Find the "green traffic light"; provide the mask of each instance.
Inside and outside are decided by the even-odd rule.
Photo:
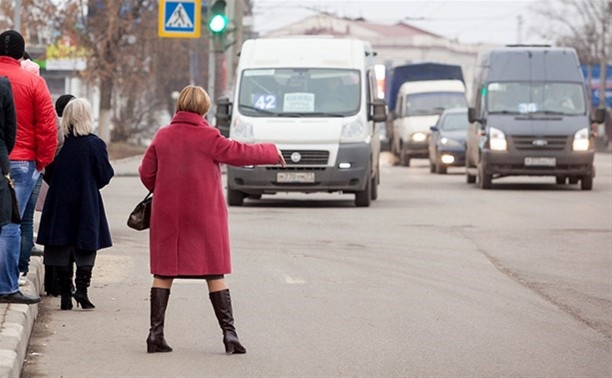
[[[215,33],[219,33],[223,32],[226,28],[228,24],[228,20],[226,16],[221,14],[217,14],[213,16],[209,22],[209,27],[211,31]]]

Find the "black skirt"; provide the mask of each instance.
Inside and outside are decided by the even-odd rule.
[[[51,266],[66,266],[70,265],[71,261],[75,262],[77,266],[93,266],[95,262],[97,251],[93,251],[80,249],[74,246],[45,246],[44,251],[44,264]]]

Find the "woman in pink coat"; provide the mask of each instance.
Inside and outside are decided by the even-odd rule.
[[[210,108],[210,98],[201,87],[187,86],[178,97],[176,113],[169,125],[160,129],[146,152],[139,170],[142,182],[150,191],[154,191],[150,232],[150,254],[151,272],[154,276],[151,292],[151,327],[147,342],[148,353],[169,352],[173,349],[166,343],[163,332],[165,313],[173,280],[177,278],[199,278],[207,280],[210,300],[223,333],[226,354],[245,353],[234,328],[230,294],[223,276],[231,272],[227,211],[222,189],[221,163],[233,165],[284,164],[282,156],[274,144],[245,144],[226,139],[203,118]]]

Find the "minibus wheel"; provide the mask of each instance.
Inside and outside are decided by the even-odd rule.
[[[557,176],[556,179],[556,184],[561,185],[562,185],[566,184],[567,180],[567,177],[563,176]]]
[[[581,177],[581,190],[591,190],[593,185],[593,176],[591,173],[590,175],[586,175]]]
[[[371,203],[372,195],[372,181],[371,177],[367,177],[366,182],[367,182],[366,187],[365,189],[361,191],[357,191],[355,194],[355,205],[358,207],[369,207]]]
[[[227,201],[229,206],[242,206],[244,201],[244,193],[240,191],[230,189],[229,185],[228,184],[227,191]]]

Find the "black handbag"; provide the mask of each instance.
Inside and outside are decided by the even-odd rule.
[[[150,223],[152,200],[152,192],[149,192],[145,198],[139,203],[131,213],[128,219],[127,223],[128,227],[139,231],[147,229],[150,227]]]

